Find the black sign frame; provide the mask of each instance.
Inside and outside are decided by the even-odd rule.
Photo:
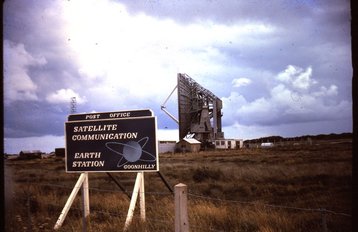
[[[154,116],[147,116],[143,117],[139,116],[141,113],[148,114],[147,110],[141,111],[123,111],[99,113],[94,114],[99,115],[98,119],[71,120],[65,123],[66,152],[65,154],[66,172],[72,173],[73,172],[155,172],[159,171],[159,166],[158,143],[156,135],[157,131],[157,118]],[[133,117],[116,117],[108,118],[107,116],[113,115],[120,112],[129,112],[129,115],[137,115]],[[80,116],[76,115],[76,119],[82,119],[91,114],[81,114]],[[68,117],[74,119],[73,114]]]
[[[108,112],[92,113],[76,114],[72,114],[68,116],[68,121],[73,121],[92,120],[113,119],[118,118],[123,118],[144,117],[148,117],[153,116],[153,114],[152,110],[148,109],[143,109],[139,110],[130,110],[122,111]]]

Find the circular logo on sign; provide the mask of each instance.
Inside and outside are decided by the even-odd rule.
[[[156,157],[147,151],[143,150],[143,148],[147,143],[149,139],[148,137],[144,137],[138,141],[129,141],[125,143],[115,142],[107,142],[105,145],[107,148],[117,154],[121,155],[121,157],[119,161],[118,162],[117,167],[121,167],[128,163],[129,162],[134,163],[132,162],[143,161],[154,162],[156,159]]]

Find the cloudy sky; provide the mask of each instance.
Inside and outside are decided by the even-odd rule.
[[[213,0],[53,0],[6,0],[3,5],[4,17],[3,23],[4,71],[4,137],[5,152],[17,153],[21,150],[40,149],[47,152],[53,151],[55,147],[64,147],[64,124],[71,109],[71,98],[76,97],[76,113],[93,112],[103,112],[134,109],[152,109],[158,118],[158,139],[178,139],[178,125],[160,110],[160,106],[176,85],[177,73],[185,73],[223,100],[223,129],[226,138],[241,138],[246,139],[274,135],[288,137],[312,134],[352,132],[352,108],[351,85],[352,76],[350,26],[350,6],[348,0],[227,0],[223,1]],[[172,114],[177,115],[177,97],[172,96],[166,106]]]

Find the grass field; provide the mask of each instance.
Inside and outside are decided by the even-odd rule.
[[[188,207],[190,231],[326,231],[352,231],[351,217],[352,189],[352,145],[350,141],[323,141],[311,145],[217,151],[206,151],[194,153],[160,154],[160,171],[172,186],[182,182],[188,186]],[[34,160],[5,160],[6,217],[6,231],[52,231],[55,224],[80,174],[69,174],[64,172],[64,163],[62,159],[51,158]],[[104,173],[90,173],[89,178],[91,215],[87,221],[87,231],[122,231],[129,204],[128,196]],[[137,208],[134,219],[129,231],[174,231],[174,198],[156,173],[145,173],[146,207],[147,220],[142,224]],[[80,193],[70,210],[68,215],[59,231],[83,231]],[[128,192],[132,191],[136,173],[112,173],[123,184]]]

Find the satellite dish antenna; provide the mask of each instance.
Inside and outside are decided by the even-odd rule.
[[[212,142],[217,139],[224,139],[224,134],[222,131],[222,126],[221,119],[222,115],[221,111],[222,107],[222,101],[210,91],[206,89],[199,84],[186,74],[178,73],[177,78],[177,85],[162,105],[161,108],[170,117],[179,124],[179,138],[185,138],[189,133],[196,139],[203,143]],[[177,88],[178,100],[178,109],[179,119],[177,119],[167,111],[165,105]]]

